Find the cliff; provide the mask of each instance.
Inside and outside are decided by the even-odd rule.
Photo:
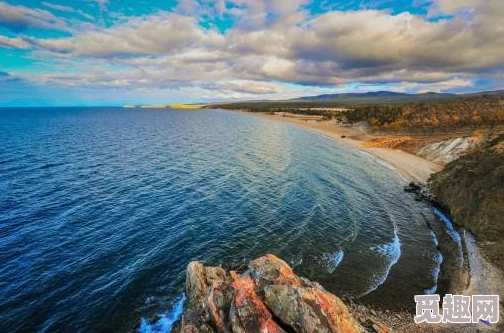
[[[273,255],[266,255],[250,262],[241,274],[233,270],[227,271],[219,267],[206,267],[200,262],[189,263],[186,273],[186,294],[187,298],[184,312],[178,325],[174,328],[173,332],[224,332],[228,333],[261,332],[340,332],[350,333],[373,332],[383,333],[391,331],[386,325],[376,321],[369,321],[362,326],[352,315],[340,299],[327,291],[319,284],[297,276],[285,262]]]
[[[475,235],[488,258],[504,268],[504,242],[503,238],[504,232],[504,134],[500,134],[477,147],[470,153],[446,165],[445,169],[431,176],[429,180],[429,186],[438,203],[446,209],[455,223],[470,231]]]

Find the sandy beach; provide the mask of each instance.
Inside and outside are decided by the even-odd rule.
[[[366,152],[389,164],[398,171],[406,181],[410,182],[412,181],[425,183],[431,174],[441,170],[442,166],[418,156],[400,150],[389,148],[371,148],[364,145],[375,138],[364,126],[341,126],[336,124],[332,121],[324,121],[312,122],[292,117],[276,115],[261,114],[258,116],[273,120],[285,122],[313,130],[344,143],[350,147]]]

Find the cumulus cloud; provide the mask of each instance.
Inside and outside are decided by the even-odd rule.
[[[191,47],[206,46],[218,47],[224,37],[212,31],[205,30],[199,27],[193,17],[164,13],[144,18],[134,18],[126,23],[104,30],[95,30],[77,34],[72,38],[61,39],[61,52],[72,52],[75,56],[90,57],[116,57],[137,55],[162,55],[175,52],[180,52]],[[49,41],[53,46],[58,41],[53,39]],[[45,42],[38,43],[43,46]]]
[[[504,41],[504,34],[497,32],[489,39],[485,34],[486,23],[476,28],[474,22],[448,21],[430,22],[409,13],[402,13],[398,15],[391,15],[384,11],[366,10],[351,12],[331,12],[320,16],[309,22],[309,28],[301,33],[304,38],[297,38],[292,48],[296,53],[296,58],[315,59],[337,62],[341,68],[369,68],[390,70],[390,66],[415,70],[440,68],[457,71],[486,68],[504,64],[504,60],[500,55]]]
[[[334,87],[353,83],[390,85],[406,91],[441,91],[471,87],[473,78],[504,70],[503,46],[504,42],[504,2],[500,0],[435,0],[430,4],[428,17],[405,12],[392,15],[389,11],[366,9],[349,11],[331,10],[322,14],[312,15],[305,10],[306,0],[223,0],[215,1],[181,0],[173,12],[159,12],[146,16],[129,18],[107,28],[96,27],[73,33],[72,37],[39,39],[31,38],[0,38],[0,45],[7,47],[27,48],[31,45],[37,48],[34,56],[43,52],[43,56],[88,65],[75,74],[60,70],[31,79],[41,82],[71,86],[102,87],[142,87],[175,89],[181,87],[225,92],[227,96],[285,95],[290,93],[279,83]],[[237,23],[224,32],[200,24],[203,17],[232,17]],[[430,20],[434,14],[454,16],[447,19]],[[46,7],[56,10],[69,11],[71,7],[57,9],[53,4]],[[18,5],[15,10],[23,12],[28,9]],[[93,1],[106,7],[107,1]],[[47,17],[42,22],[56,21]]]

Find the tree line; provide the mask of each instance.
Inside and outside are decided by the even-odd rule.
[[[451,131],[455,129],[472,127],[476,128],[481,127],[491,127],[500,125],[504,125],[504,99],[488,99],[479,98],[470,100],[466,99],[446,102],[436,102],[432,103],[426,102],[401,106],[370,106],[360,107],[350,110],[343,111],[334,115],[335,119],[339,122],[345,124],[352,124],[363,121],[367,121],[372,128],[376,130],[433,132],[436,131]]]

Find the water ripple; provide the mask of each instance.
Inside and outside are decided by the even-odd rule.
[[[130,330],[140,323],[142,332],[162,332],[169,329],[179,314],[185,267],[192,260],[201,260],[214,265],[251,259],[266,253],[274,253],[292,263],[297,273],[319,282],[338,295],[360,295],[374,290],[371,294],[409,300],[419,286],[435,286],[439,264],[435,245],[423,220],[424,207],[401,193],[402,180],[385,166],[320,135],[288,125],[239,114],[213,110],[195,111],[100,108],[64,108],[60,109],[0,109],[0,289],[0,331],[71,331],[110,332]],[[151,321],[158,315],[161,321]]]

